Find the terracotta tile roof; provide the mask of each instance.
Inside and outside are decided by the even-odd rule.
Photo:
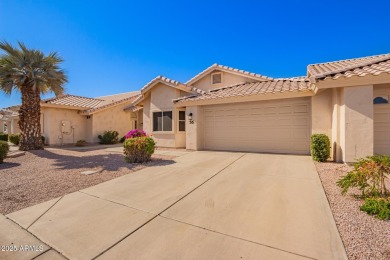
[[[114,102],[117,101],[140,94],[140,91],[132,91],[134,92],[129,92],[117,94],[105,96],[96,97],[94,98],[99,99],[110,102]]]
[[[140,91],[133,91],[135,92],[130,92],[94,98],[90,98],[86,97],[71,95],[65,95],[48,99],[41,101],[44,103],[56,105],[68,106],[73,107],[86,108],[79,113],[82,114],[90,114],[112,106],[126,102],[132,101],[140,96]]]
[[[141,89],[141,93],[143,93],[158,83],[161,82],[171,86],[177,88],[187,91],[191,91],[190,87],[178,81],[159,75],[160,76],[158,76],[149,82],[143,87]]]
[[[248,96],[264,94],[281,93],[285,92],[304,91],[311,91],[311,84],[308,78],[304,77],[299,77],[295,78],[276,79],[267,81],[260,82],[242,83],[231,86],[211,90],[199,95],[195,95],[184,97],[174,100],[174,102],[194,101],[205,100],[220,99],[232,97]]]
[[[208,73],[214,70],[221,70],[235,72],[248,76],[253,77],[264,80],[270,80],[273,78],[265,76],[259,74],[246,71],[218,64],[214,64],[212,65],[201,72],[186,82],[186,84],[190,84],[196,80],[197,79],[202,77],[203,75]]]
[[[265,76],[259,74],[246,71],[218,64],[214,64],[212,65],[201,72],[186,82],[187,85],[190,85],[198,79],[199,79],[205,75],[206,74],[214,70],[220,70],[222,71],[233,72],[241,74],[244,76],[246,76],[257,79],[262,80],[270,80],[273,78]]]
[[[142,95],[137,91],[135,92],[130,92],[135,94],[134,95],[128,96],[126,98],[114,100],[108,99],[103,102],[96,107],[89,109],[81,111],[80,115],[81,114],[85,114],[83,115],[90,114],[91,114],[110,107],[118,105],[124,103],[128,102],[132,102],[138,98],[138,97]]]
[[[364,76],[371,74],[372,75],[378,75],[382,73],[390,73],[390,54],[383,54],[381,55],[371,56],[360,58],[344,60],[332,62],[322,63],[316,64],[312,64],[308,66],[308,73],[310,77],[317,79],[322,79],[329,78],[336,79],[341,77]]]
[[[0,109],[0,115],[1,115],[3,116],[0,116],[0,120],[1,119],[8,117],[17,116],[20,114],[18,112],[5,108],[4,109]]]
[[[61,96],[41,101],[44,103],[56,105],[70,106],[75,107],[87,108],[91,108],[99,106],[104,100],[100,99],[90,98],[72,95],[65,95]]]

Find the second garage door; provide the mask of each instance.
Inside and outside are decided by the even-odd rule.
[[[203,134],[204,148],[210,150],[246,151],[259,152],[299,154],[310,154],[310,134],[311,130],[310,117],[310,98],[299,98],[297,99],[290,99],[241,103],[236,103],[225,105],[220,105],[206,106],[204,109],[204,119]]]

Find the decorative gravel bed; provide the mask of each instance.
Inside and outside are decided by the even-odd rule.
[[[76,151],[53,149],[28,152],[23,156],[14,158],[7,158],[3,164],[0,164],[0,214],[6,214],[73,192],[137,171],[143,168],[169,164],[174,163],[173,156],[154,155],[151,162],[144,164],[129,164],[124,162],[123,155],[116,153],[112,153],[102,150],[88,150]],[[101,172],[90,175],[81,174],[82,171],[94,170],[98,168]]]
[[[339,231],[348,255],[349,259],[390,259],[390,221],[386,221],[380,220],[361,211],[359,207],[363,204],[362,200],[356,198],[351,194],[359,194],[357,190],[352,190],[346,196],[341,195],[341,190],[336,184],[337,180],[348,172],[352,167],[342,164],[327,162],[329,163],[315,163],[326,194]]]

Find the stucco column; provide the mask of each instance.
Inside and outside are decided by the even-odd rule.
[[[10,133],[10,134],[14,134],[14,120],[15,119],[11,118]]]
[[[363,86],[345,87],[343,93],[342,98],[343,100],[340,111],[340,144],[342,152],[342,157],[344,162],[352,162],[357,159],[371,155],[373,155],[374,129],[373,112],[373,85]]]
[[[203,149],[202,136],[202,108],[199,106],[192,106],[190,107],[186,107],[186,149],[193,150],[199,150]],[[192,123],[189,119],[189,114],[192,113]]]

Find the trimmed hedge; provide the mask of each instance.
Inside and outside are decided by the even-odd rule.
[[[20,134],[11,134],[9,137],[9,141],[15,145],[19,145],[20,139]]]
[[[7,142],[8,140],[8,134],[0,133],[0,141],[3,141]]]
[[[324,134],[313,134],[311,137],[311,153],[313,160],[321,162],[325,162],[330,156],[330,141],[328,136]]]
[[[3,162],[6,157],[9,150],[9,146],[7,142],[5,141],[0,141],[0,164],[3,163]]]
[[[155,144],[156,144],[152,137],[146,136],[142,136],[144,137],[139,137],[129,138],[125,140],[123,145],[124,149],[125,161],[129,163],[143,163],[151,160],[151,157],[154,152],[155,148]]]

